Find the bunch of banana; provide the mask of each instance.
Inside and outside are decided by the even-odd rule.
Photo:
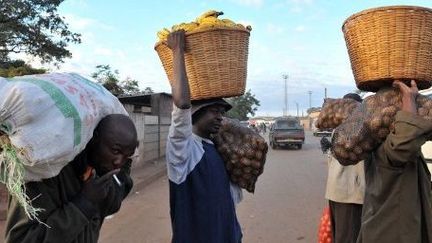
[[[163,41],[167,39],[168,36],[171,32],[179,30],[183,30],[186,32],[190,32],[199,30],[203,30],[215,28],[228,28],[244,30],[251,31],[251,26],[246,26],[246,27],[241,24],[237,24],[231,20],[227,19],[218,19],[219,15],[223,15],[223,12],[213,10],[209,10],[199,16],[195,21],[188,23],[183,23],[176,25],[172,26],[171,31],[166,28],[164,28],[157,33],[159,41]]]

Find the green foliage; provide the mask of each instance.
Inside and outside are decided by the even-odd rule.
[[[126,79],[121,82],[121,86],[124,92],[124,94],[130,94],[128,95],[136,94],[140,92],[139,85],[137,80],[134,80],[128,77]]]
[[[117,96],[125,93],[123,89],[120,85],[119,76],[118,78],[119,73],[118,70],[111,70],[111,67],[108,65],[97,65],[96,68],[97,70],[93,73],[90,75],[94,78],[108,90],[114,95]]]
[[[152,88],[150,87],[146,87],[143,92],[145,94],[153,94],[154,92]]]
[[[15,61],[5,62],[1,62],[0,65],[0,77],[4,77],[6,78],[25,75],[38,74],[46,73],[47,70],[43,69],[36,69],[25,63],[24,61],[20,60],[13,60]]]
[[[139,81],[132,79],[128,77],[124,80],[120,82],[119,74],[118,70],[112,70],[109,65],[96,65],[96,71],[90,75],[94,78],[115,96],[124,95],[149,94],[154,93],[150,87],[146,87],[144,91],[139,90]]]
[[[234,107],[229,111],[227,112],[226,116],[230,118],[233,118],[238,119],[241,121],[248,120],[248,115],[254,116],[257,110],[260,105],[260,103],[251,92],[249,89],[244,95],[236,97],[225,99]]]
[[[68,43],[81,43],[80,34],[74,33],[68,30],[68,25],[64,22],[64,18],[57,13],[58,7],[63,0],[0,0],[0,61],[4,62],[9,61],[10,54],[15,53],[24,53],[41,58],[42,62],[53,62],[57,64],[65,58],[71,57],[71,53],[66,48]]]

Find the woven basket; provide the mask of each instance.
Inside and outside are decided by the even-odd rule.
[[[185,63],[192,100],[198,100],[202,99],[239,96],[244,94],[246,81],[249,37],[249,31],[242,30],[222,28],[200,31],[186,33],[186,40]],[[173,57],[171,49],[166,44],[166,42],[158,42],[155,46],[171,85],[173,78]]]
[[[367,91],[375,91],[384,86],[390,86],[394,79],[398,79],[406,82],[412,79],[416,80],[419,89],[425,89],[431,87],[432,75],[432,9],[420,7],[406,6],[389,6],[365,10],[349,17],[344,23],[342,29],[344,34],[354,76],[358,88]]]

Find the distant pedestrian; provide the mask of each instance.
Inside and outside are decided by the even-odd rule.
[[[362,210],[362,205],[364,200],[365,186],[365,180],[364,163],[362,161],[354,165],[342,166],[330,152],[331,143],[324,136],[321,141],[323,152],[328,150],[328,174],[325,198],[329,200],[329,204],[331,219],[332,233],[333,243],[355,243],[357,239],[360,230]],[[362,103],[361,97],[357,94],[353,93],[349,93],[342,98],[347,99],[352,99]]]

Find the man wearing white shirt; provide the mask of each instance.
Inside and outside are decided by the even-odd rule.
[[[178,31],[170,34],[168,38],[168,45],[173,52],[173,79],[172,90],[174,106],[172,116],[172,121],[168,136],[166,152],[170,192],[170,200],[172,231],[172,243],[240,243],[242,236],[241,229],[236,216],[235,203],[241,200],[241,190],[236,186],[231,184],[223,161],[211,139],[211,135],[217,133],[221,125],[222,117],[232,106],[222,99],[210,99],[190,102],[190,92],[184,62],[184,31]]]

